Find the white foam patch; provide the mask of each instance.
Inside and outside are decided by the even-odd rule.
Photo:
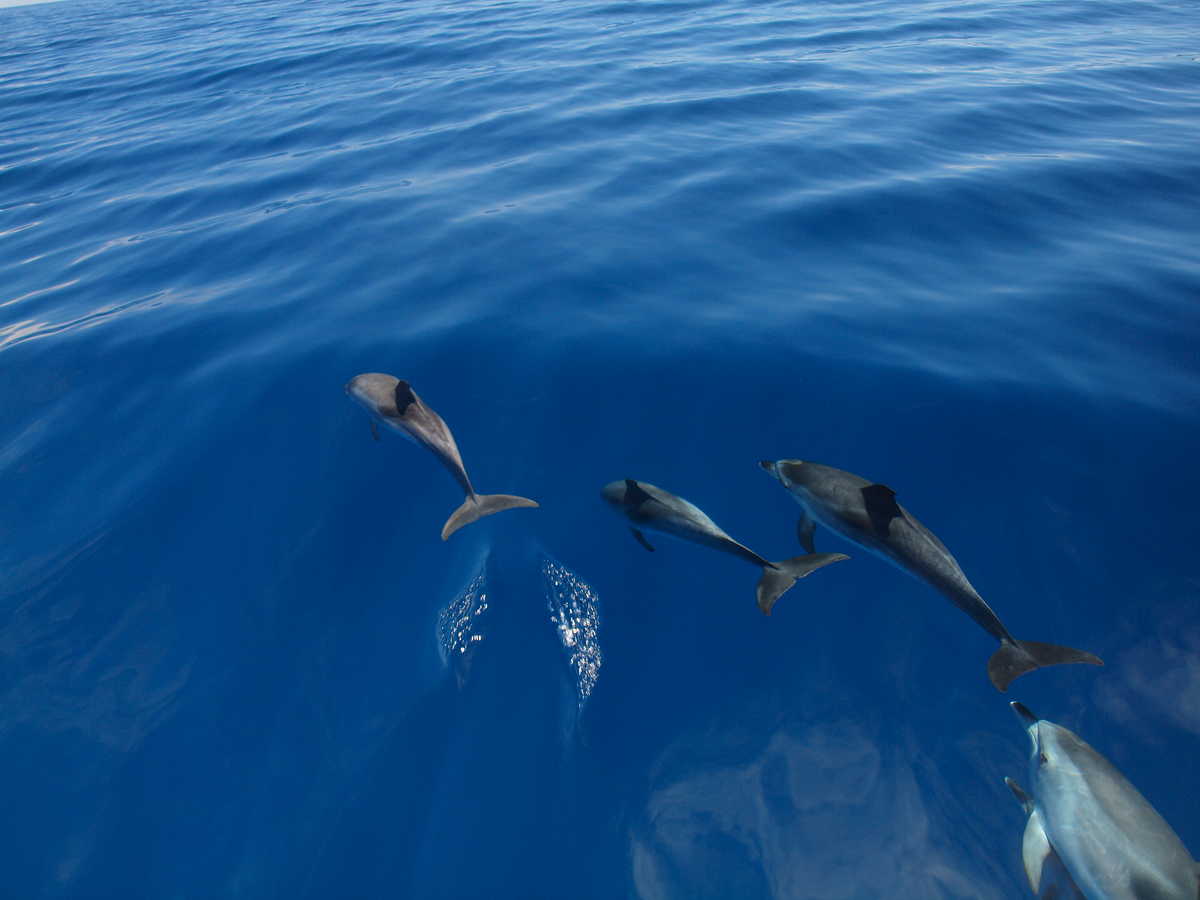
[[[545,556],[542,562],[542,571],[545,579],[546,595],[551,621],[555,626],[574,678],[580,708],[586,702],[596,684],[603,659],[598,637],[600,619],[598,598],[592,588],[571,571],[555,561]]]
[[[483,627],[486,620],[482,618],[489,609],[485,565],[481,564],[476,574],[468,584],[439,614],[437,627],[440,651],[444,663],[460,667],[466,664],[475,649],[484,639]]]

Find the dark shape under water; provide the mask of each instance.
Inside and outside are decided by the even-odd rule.
[[[607,484],[602,492],[603,498],[635,524],[632,530],[635,537],[647,550],[654,551],[642,531],[651,530],[671,535],[734,555],[762,568],[763,573],[758,583],[756,592],[758,607],[768,616],[778,598],[799,580],[824,565],[850,558],[841,553],[809,554],[777,562],[769,561],[732,538],[721,529],[701,510],[690,502],[648,483],[625,479]]]
[[[359,401],[378,419],[399,432],[408,439],[425,447],[445,466],[466,493],[465,502],[449,517],[442,530],[441,536],[444,541],[458,529],[485,516],[507,509],[522,507],[538,507],[538,502],[519,496],[499,494],[489,495],[476,493],[469,479],[452,433],[438,414],[422,402],[407,382],[388,374],[366,373],[354,377],[346,386],[346,392]]]
[[[1001,643],[988,662],[988,675],[994,686],[1002,692],[1019,676],[1040,667],[1066,663],[1104,664],[1096,655],[1068,647],[1016,639],[976,591],[944,544],[895,500],[894,490],[843,470],[800,460],[761,461],[760,466],[782,483],[804,509],[798,528],[801,543],[812,553],[814,522],[818,522],[936,588]]]

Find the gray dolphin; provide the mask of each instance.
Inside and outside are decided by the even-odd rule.
[[[519,496],[498,494],[494,495],[477,494],[471,484],[452,433],[440,416],[420,400],[407,382],[388,374],[368,373],[355,376],[345,387],[347,393],[363,404],[377,419],[399,432],[406,438],[428,449],[452,475],[466,493],[465,501],[447,520],[440,535],[444,541],[458,529],[484,516],[507,509],[521,507],[538,507],[538,502]],[[372,424],[373,433],[378,437],[374,418]]]
[[[1029,815],[1022,843],[1023,863],[1032,891],[1038,893],[1047,874],[1047,864],[1064,866],[1083,896],[1091,900],[1196,900],[1200,895],[1200,868],[1169,825],[1111,763],[1068,729],[1038,718],[1019,702],[1010,704],[1028,730],[1032,743],[1030,770],[1032,797],[1011,779],[1004,779]]]
[[[648,530],[664,533],[728,553],[762,568],[763,572],[756,589],[757,603],[763,613],[769,615],[776,600],[799,579],[828,564],[850,558],[841,553],[809,554],[778,562],[768,561],[728,535],[701,510],[690,502],[648,483],[625,479],[606,484],[602,492],[603,498],[635,525],[630,528],[638,542],[649,551],[655,550],[642,532]]]
[[[760,466],[782,483],[804,509],[798,527],[800,542],[810,554],[814,551],[813,532],[816,521],[936,588],[1001,643],[988,662],[989,679],[1002,693],[1015,678],[1037,668],[1062,663],[1104,664],[1097,656],[1087,652],[1051,644],[1016,640],[970,583],[945,545],[895,500],[894,490],[833,467],[797,460],[761,461]]]

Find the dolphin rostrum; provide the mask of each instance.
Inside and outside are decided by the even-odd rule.
[[[428,449],[447,469],[466,493],[464,503],[447,519],[440,536],[445,540],[458,529],[484,516],[510,508],[539,506],[537,502],[520,496],[477,494],[471,484],[452,433],[442,418],[418,397],[407,382],[388,374],[368,373],[355,376],[346,386],[346,392],[363,404],[377,419],[399,432],[408,439]],[[372,419],[372,429],[377,438],[376,421]]]
[[[988,662],[989,679],[1002,693],[1015,678],[1037,668],[1062,663],[1104,664],[1097,656],[1087,652],[1051,644],[1016,640],[969,582],[961,568],[942,542],[895,500],[895,492],[887,487],[835,468],[798,460],[763,461],[759,465],[782,483],[804,510],[797,528],[801,543],[810,554],[814,551],[813,532],[816,521],[936,588],[1001,643]]]
[[[602,491],[603,498],[632,522],[631,531],[640,544],[649,551],[654,550],[642,530],[661,532],[731,554],[762,568],[763,572],[756,589],[758,607],[769,616],[775,601],[799,579],[828,564],[850,558],[842,553],[809,554],[778,562],[769,561],[730,537],[701,510],[690,502],[646,482],[624,479],[607,484]]]
[[[1196,900],[1200,895],[1200,869],[1171,827],[1110,762],[1068,729],[1038,718],[1019,702],[1011,705],[1033,740],[1030,761],[1031,796],[1011,779],[1004,779],[1028,814],[1022,848],[1023,864],[1033,893],[1038,894],[1051,866],[1062,865],[1087,900]]]

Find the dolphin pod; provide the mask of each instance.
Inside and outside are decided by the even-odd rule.
[[[648,530],[670,535],[733,555],[761,568],[763,572],[756,589],[757,604],[763,613],[769,615],[777,599],[800,579],[828,564],[850,558],[840,553],[808,554],[777,562],[769,561],[732,538],[720,528],[700,509],[688,501],[648,483],[625,479],[607,484],[602,492],[603,498],[633,523],[631,531],[640,544],[649,551],[655,550],[642,532]]]
[[[1069,663],[1104,664],[1091,653],[1057,645],[1017,640],[969,582],[959,565],[944,544],[895,499],[895,492],[890,488],[836,468],[795,459],[760,462],[760,466],[779,481],[803,508],[798,530],[801,543],[810,554],[814,550],[813,533],[817,522],[934,587],[1001,643],[988,662],[988,677],[1001,693],[1019,676],[1040,667]]]
[[[1037,717],[1021,703],[1010,704],[1027,730],[1032,743],[1029,773],[1031,792],[1027,793],[1011,778],[1004,779],[1028,815],[1022,846],[1022,857],[1029,884],[1035,894],[1043,893],[1048,874],[1064,868],[1077,893],[1071,894],[1069,883],[1059,891],[1093,900],[1196,900],[1200,895],[1200,868],[1170,826],[1123,775],[1104,757],[1068,729]]]
[[[995,688],[1004,692],[1014,679],[1037,668],[1066,663],[1104,664],[1097,656],[1079,649],[1016,639],[971,584],[946,545],[897,501],[893,489],[839,469],[793,458],[758,463],[788,491],[803,509],[796,530],[805,555],[772,562],[731,537],[695,504],[651,484],[629,478],[609,482],[601,492],[603,499],[629,522],[634,537],[648,552],[655,549],[644,532],[664,534],[733,555],[762,569],[755,594],[759,608],[768,616],[779,597],[814,570],[849,557],[842,553],[815,553],[814,532],[818,523],[935,588],[1001,644],[988,662],[988,676]],[[1012,704],[1032,739],[1029,794],[1011,779],[1004,779],[1027,814],[1021,857],[1032,892],[1046,900],[1200,900],[1200,868],[1167,823],[1109,762],[1069,730],[1036,717],[1019,703]],[[418,397],[407,382],[383,373],[366,373],[351,379],[345,391],[371,411],[373,435],[380,421],[432,452],[462,488],[467,496],[442,529],[443,540],[468,523],[504,509],[539,506],[535,501],[519,496],[477,494],[472,487],[453,436],[444,421]]]
[[[467,474],[454,438],[449,428],[439,415],[420,400],[407,381],[383,373],[366,373],[354,377],[345,387],[345,391],[365,406],[373,414],[372,429],[377,438],[376,421],[381,421],[410,440],[428,449],[451,474],[466,493],[466,498],[445,523],[441,535],[443,541],[460,528],[483,517],[506,509],[539,506],[537,502],[520,496],[499,494],[489,495],[476,493]]]

